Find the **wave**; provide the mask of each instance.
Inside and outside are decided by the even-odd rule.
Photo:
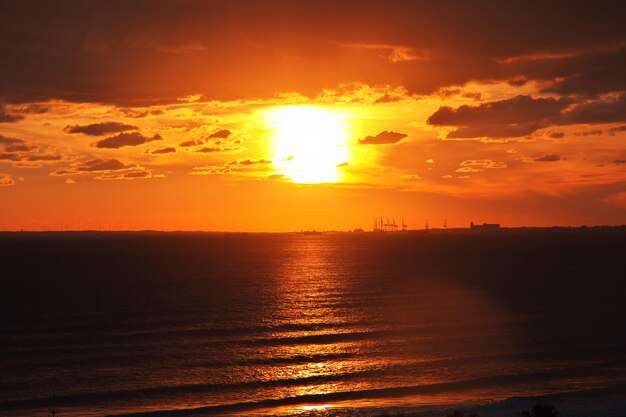
[[[235,403],[231,404],[171,410],[162,410],[143,412],[115,414],[106,417],[189,417],[222,413],[248,411],[263,408],[270,408],[293,405],[310,404],[325,404],[331,402],[354,400],[376,399],[459,392],[466,389],[487,388],[497,386],[513,385],[522,382],[537,382],[545,379],[550,374],[542,373],[534,373],[530,374],[501,375],[471,379],[460,381],[411,386],[339,392],[324,394],[313,394],[248,402]],[[626,393],[626,387],[623,382],[612,386],[590,390],[583,390],[572,393],[561,393],[532,398],[554,399],[564,395],[576,395],[583,397],[591,393],[596,395],[617,393],[618,394]],[[509,402],[516,400],[509,398]]]
[[[0,337],[0,348],[10,346],[11,350],[5,350],[6,353],[25,351],[40,351],[71,346],[89,346],[93,344],[101,345],[105,343],[116,344],[133,343],[137,341],[161,341],[165,338],[186,339],[191,340],[199,338],[224,338],[251,335],[266,334],[281,332],[309,332],[340,328],[365,328],[372,327],[373,323],[357,322],[321,322],[319,323],[311,323],[295,324],[289,323],[277,325],[234,327],[208,328],[180,328],[122,332],[118,331],[113,331],[106,333],[69,333],[52,335],[29,335],[24,337],[14,336],[6,340]],[[41,348],[42,344],[46,344],[46,348]],[[31,345],[35,349],[28,349]]]
[[[391,387],[375,389],[347,391],[327,394],[308,395],[278,399],[267,399],[261,401],[203,407],[197,410],[204,412],[220,411],[225,407],[263,407],[277,405],[290,405],[295,401],[306,403],[321,401],[334,401],[405,396],[409,395],[432,394],[457,391],[470,388],[481,388],[498,387],[542,381],[552,381],[559,378],[579,377],[594,374],[600,367],[613,368],[616,364],[624,365],[626,361],[621,360],[602,363],[585,364],[581,366],[534,373],[525,373],[498,375],[456,381],[408,386]],[[17,408],[46,406],[54,400],[58,405],[74,405],[117,400],[129,400],[144,396],[173,396],[187,394],[203,394],[219,392],[230,392],[254,388],[276,388],[336,382],[346,382],[359,378],[367,378],[382,377],[392,372],[399,373],[407,369],[403,364],[398,366],[379,369],[372,369],[339,374],[321,375],[298,378],[290,378],[261,381],[256,380],[231,383],[190,384],[161,386],[102,392],[91,392],[35,399],[13,400],[0,403],[0,408]],[[173,410],[166,410],[162,413],[171,412]],[[616,370],[619,377],[621,372]],[[144,416],[139,412],[138,416]]]

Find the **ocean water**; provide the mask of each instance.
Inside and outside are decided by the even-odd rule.
[[[626,230],[582,229],[508,231],[500,233],[272,234],[132,233],[0,233],[0,416],[45,416],[52,404],[60,410],[59,416],[220,415],[374,416],[392,412],[443,417],[453,407],[478,410],[483,415],[513,415],[537,402],[552,402],[567,416],[624,416],[626,412]]]

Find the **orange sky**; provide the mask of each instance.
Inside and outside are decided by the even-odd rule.
[[[427,218],[432,226],[466,227],[469,222],[499,222],[506,226],[626,224],[626,32],[616,3],[586,5],[576,2],[541,4],[486,2],[479,6],[456,2],[424,2],[322,1],[314,3],[261,1],[203,2],[102,2],[3,3],[0,21],[0,230],[105,229],[264,231],[370,228],[374,215],[405,220],[411,228],[422,228]]]

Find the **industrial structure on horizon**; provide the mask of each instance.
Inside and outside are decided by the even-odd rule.
[[[473,221],[471,222],[470,223],[470,230],[475,231],[499,231],[500,229],[500,224],[493,224],[483,223],[482,225],[476,224],[475,225]]]
[[[395,219],[393,219],[391,223],[387,217],[385,222],[382,217],[377,217],[373,219],[373,232],[387,232],[406,231],[408,230],[408,226],[403,219],[400,225],[396,224]]]

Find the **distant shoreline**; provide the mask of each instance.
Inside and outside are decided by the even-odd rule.
[[[596,232],[601,231],[626,232],[626,225],[600,226],[535,226],[503,227],[496,231],[479,231],[468,228],[432,228],[428,230],[420,229],[412,229],[404,231],[374,232],[370,230],[360,231],[328,230],[322,230],[316,236],[327,234],[366,235],[393,235],[436,234],[461,234],[484,235],[542,232]],[[27,234],[145,234],[169,234],[192,235],[198,234],[213,235],[243,235],[252,234],[256,235],[289,234],[304,235],[298,231],[210,231],[176,230],[169,231],[148,229],[144,230],[107,230],[88,229],[84,230],[0,230],[0,234],[4,235]]]

